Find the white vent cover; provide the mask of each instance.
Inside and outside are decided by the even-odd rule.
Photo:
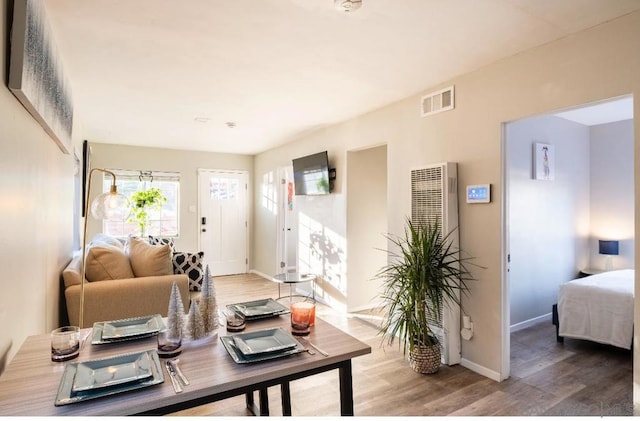
[[[457,228],[458,224],[457,181],[457,163],[443,163],[429,166],[411,171],[411,221],[418,226],[423,226],[427,224],[436,224],[440,227],[443,234],[449,233],[453,249],[458,249],[459,239]],[[449,365],[458,364],[461,360],[460,325],[460,307],[452,302],[448,302],[441,309],[440,321],[430,318],[429,322],[442,347],[442,362]]]
[[[441,90],[430,93],[421,98],[421,113],[422,117],[444,111],[451,110],[454,108],[454,85]]]

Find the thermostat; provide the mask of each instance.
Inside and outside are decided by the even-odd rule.
[[[482,184],[478,185],[471,185],[467,186],[466,191],[466,203],[489,203],[491,199],[490,196],[490,184]]]

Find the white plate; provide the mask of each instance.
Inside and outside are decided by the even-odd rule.
[[[104,322],[102,333],[102,339],[109,340],[141,335],[154,332],[158,332],[163,323],[160,315],[150,315],[152,316],[147,316]]]
[[[238,306],[238,308],[245,316],[247,320],[276,316],[283,314],[289,313],[289,309],[281,304],[270,298],[269,299],[265,299],[233,304],[229,307]]]
[[[136,358],[143,353],[147,354],[151,362],[150,368],[152,375],[146,378],[134,381],[114,385],[110,387],[106,387],[77,392],[73,390],[73,385],[79,364],[84,363],[70,363],[66,365],[62,376],[54,404],[56,406],[60,406],[98,398],[129,391],[144,388],[164,382],[164,376],[157,351],[154,348],[143,352],[131,354],[134,357],[128,357],[127,354],[103,360],[94,360],[97,365],[99,361],[105,361],[101,364],[107,365],[113,365],[113,360],[119,358]]]
[[[297,341],[281,328],[276,328],[239,334],[232,336],[234,344],[245,356],[252,356],[257,354],[268,353],[290,349],[296,347]]]
[[[83,362],[78,364],[72,387],[73,392],[85,391],[93,389],[97,389],[140,380],[145,379],[152,376],[151,361],[148,353],[142,353],[140,354],[129,354],[120,356],[105,360],[100,360]]]

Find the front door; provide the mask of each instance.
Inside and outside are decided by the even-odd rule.
[[[247,272],[247,244],[248,230],[247,217],[248,173],[241,171],[207,170],[199,170],[200,230],[200,246],[204,254],[204,259],[210,270],[212,276],[228,275]]]

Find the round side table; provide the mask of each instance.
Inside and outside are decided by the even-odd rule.
[[[281,295],[281,284],[289,284],[289,301],[291,301],[293,296],[294,296],[293,291],[294,285],[299,283],[312,282],[312,297],[315,302],[315,287],[316,275],[310,274],[303,274],[296,272],[290,273],[283,273],[274,275],[271,279],[274,282],[278,283],[278,301],[282,298],[287,298]]]

